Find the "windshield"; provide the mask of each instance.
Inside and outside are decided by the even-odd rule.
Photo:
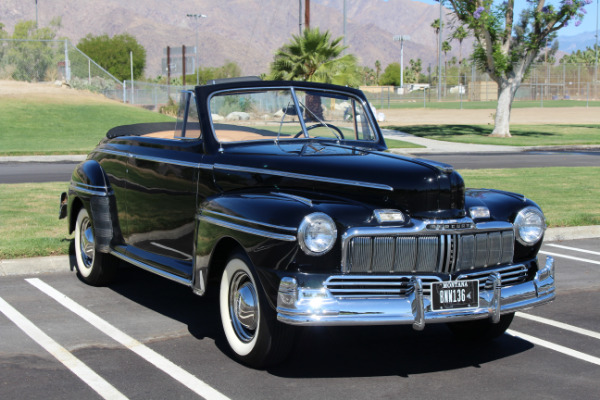
[[[315,90],[267,89],[263,90],[241,91],[218,93],[210,99],[211,122],[218,142],[235,142],[271,139],[276,140],[320,138],[341,141],[346,140],[357,141],[376,142],[378,138],[369,118],[360,100],[349,95]]]

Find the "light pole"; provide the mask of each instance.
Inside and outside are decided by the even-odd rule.
[[[599,25],[600,5],[598,1],[596,2],[597,6],[596,27],[596,34],[595,59],[595,79],[597,85],[598,83],[598,49],[599,29]]]
[[[201,14],[187,14],[187,17],[194,18],[196,22],[196,43],[195,47],[196,61],[196,79],[197,77],[196,85],[199,85],[199,56],[198,45],[199,47],[198,38],[198,34],[199,24],[198,19],[201,18],[207,18],[207,15]],[[184,64],[186,60],[184,58],[183,62]]]
[[[35,0],[36,14],[36,29],[39,28],[38,21],[38,0]]]
[[[438,51],[438,83],[437,87],[438,93],[438,101],[442,100],[441,99],[441,87],[442,65],[441,57],[442,47],[443,28],[442,15],[442,6],[443,0],[440,0],[439,3],[440,4],[439,9],[439,28]]]
[[[400,41],[401,48],[400,57],[400,87],[402,94],[404,94],[403,87],[403,43],[406,39],[406,41],[410,40],[410,36],[406,35],[397,35],[393,37],[394,42],[395,41]]]

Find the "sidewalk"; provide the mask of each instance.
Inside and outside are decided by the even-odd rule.
[[[422,154],[445,153],[501,153],[522,152],[535,150],[538,151],[546,151],[553,150],[557,151],[564,150],[600,150],[600,146],[596,145],[582,146],[583,145],[565,146],[518,146],[488,145],[463,143],[442,141],[418,137],[409,134],[394,130],[382,129],[382,132],[385,138],[400,140],[422,146],[424,148],[401,148],[391,149],[390,151],[396,154]]]

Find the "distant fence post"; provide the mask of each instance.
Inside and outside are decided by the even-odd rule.
[[[126,80],[124,80],[123,83],[123,103],[126,103],[127,102],[127,98],[126,89],[127,91],[126,84]]]
[[[71,79],[71,73],[69,64],[68,47],[68,39],[65,39],[64,42],[65,63],[65,78],[67,83],[69,83]]]

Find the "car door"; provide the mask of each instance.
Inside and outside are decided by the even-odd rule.
[[[180,111],[174,132],[163,132],[137,138],[128,161],[127,196],[127,231],[125,236],[128,256],[170,273],[191,280],[194,243],[194,234],[198,200],[197,195],[198,182],[203,155],[202,140],[193,92],[182,92]]]

